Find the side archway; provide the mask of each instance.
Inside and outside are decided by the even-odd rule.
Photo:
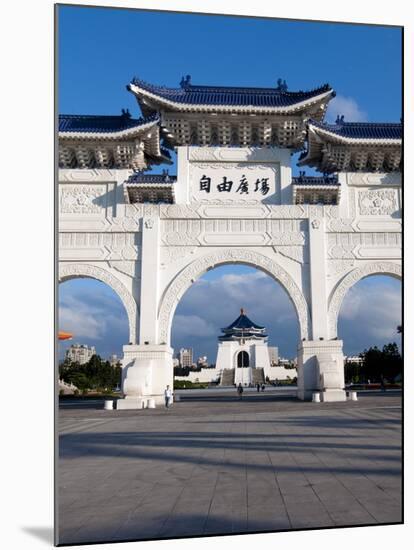
[[[59,282],[63,282],[71,279],[83,277],[95,279],[107,284],[120,298],[127,312],[129,327],[129,341],[133,344],[137,344],[137,326],[138,308],[135,300],[123,283],[107,270],[93,265],[76,263],[78,264],[59,264]]]
[[[170,339],[172,319],[176,308],[180,300],[191,284],[209,269],[228,263],[241,263],[261,269],[282,285],[286,291],[296,310],[298,317],[301,338],[309,339],[310,314],[307,302],[301,290],[290,274],[273,260],[259,253],[243,249],[222,250],[204,256],[194,261],[175,277],[167,289],[160,304],[158,319],[159,332],[158,334],[160,342],[170,343]]]
[[[329,306],[328,314],[329,324],[329,337],[334,339],[337,335],[337,326],[339,314],[343,300],[349,289],[360,280],[371,275],[389,275],[393,277],[401,279],[402,277],[402,271],[401,267],[398,263],[388,262],[376,262],[374,263],[370,263],[355,269],[346,275],[339,283],[333,292],[332,295]]]

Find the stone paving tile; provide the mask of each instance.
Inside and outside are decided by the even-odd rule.
[[[60,412],[62,431],[59,471],[60,495],[59,505],[60,525],[60,542],[73,543],[112,540],[139,540],[208,534],[253,532],[329,526],[358,525],[401,521],[400,432],[399,397],[389,395],[385,398],[368,396],[355,403],[319,404],[273,401],[269,394],[266,401],[217,403],[181,402],[170,410],[130,411],[64,410]]]

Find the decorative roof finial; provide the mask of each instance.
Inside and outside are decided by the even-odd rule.
[[[124,118],[129,118],[127,119],[131,118],[131,113],[130,115],[129,109],[122,109],[122,115],[120,115]]]
[[[242,316],[243,314],[244,316],[244,310],[242,307],[240,311]]]
[[[180,82],[180,87],[184,89],[187,87],[189,87],[191,84],[191,75],[186,75],[186,77],[183,76]]]
[[[341,117],[338,113],[335,123],[338,124],[343,124],[344,122],[344,115],[341,115]]]
[[[283,80],[280,78],[278,78],[277,82],[277,86],[276,88],[277,90],[282,92],[286,92],[288,88],[286,81],[287,80]]]

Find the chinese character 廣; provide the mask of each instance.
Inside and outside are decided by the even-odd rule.
[[[219,192],[221,192],[225,191],[230,192],[232,187],[233,183],[232,181],[228,181],[226,176],[223,176],[223,182],[217,185],[217,188]]]
[[[246,175],[243,175],[240,181],[240,184],[236,191],[236,192],[240,192],[240,194],[244,194],[244,193],[248,194],[249,193],[248,188],[248,182],[245,176]]]

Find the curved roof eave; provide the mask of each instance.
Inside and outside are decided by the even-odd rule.
[[[151,128],[158,125],[159,119],[147,123],[138,125],[127,129],[113,132],[99,132],[77,131],[61,131],[57,134],[60,139],[91,139],[104,140],[126,139],[140,136],[145,132]]]
[[[402,144],[402,139],[388,138],[368,138],[360,137],[354,138],[340,135],[337,133],[326,128],[323,128],[322,125],[309,121],[308,124],[308,129],[313,133],[315,137],[319,137],[322,141],[326,138],[337,143],[353,145],[358,145],[362,144],[367,145],[391,145],[398,146]]]
[[[335,93],[332,89],[312,97],[289,106],[271,107],[248,105],[195,104],[174,102],[131,83],[128,88],[139,100],[140,95],[145,96],[157,103],[178,111],[189,111],[218,112],[253,112],[267,114],[289,114],[303,110],[324,100],[331,99]]]

